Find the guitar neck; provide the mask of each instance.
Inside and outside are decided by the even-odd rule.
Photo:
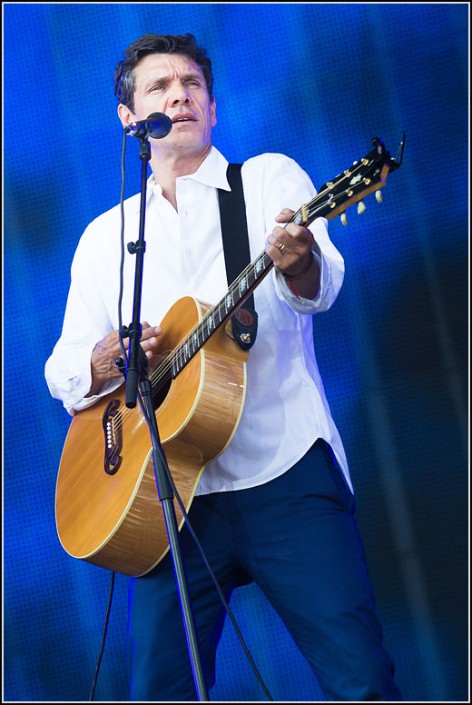
[[[319,191],[311,201],[302,205],[289,221],[307,227],[317,218],[324,217],[329,220],[342,213],[354,203],[358,203],[367,195],[383,187],[389,172],[399,167],[402,160],[405,135],[403,138],[399,162],[392,158],[379,138],[374,137],[372,141],[374,146],[370,153],[333,179],[320,187]],[[157,379],[160,387],[174,379],[209,339],[235,312],[245,301],[268,273],[273,266],[273,262],[264,250],[256,259],[247,266],[230,286],[223,298],[203,315],[202,319],[189,334],[173,351],[157,369],[153,377],[153,386]]]
[[[199,323],[172,353],[167,360],[170,377],[175,378],[192,358],[218,329],[227,322],[235,312],[247,299],[274,265],[271,259],[264,250],[257,258],[246,267],[230,286],[220,301],[206,312]]]

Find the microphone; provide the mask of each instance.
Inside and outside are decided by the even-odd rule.
[[[140,138],[152,137],[156,139],[164,138],[172,129],[172,121],[167,115],[157,112],[151,114],[144,120],[139,121],[130,124],[124,128],[125,133]]]

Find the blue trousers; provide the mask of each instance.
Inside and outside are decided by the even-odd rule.
[[[346,701],[382,700],[396,701],[402,698],[393,678],[394,667],[382,644],[382,632],[377,616],[363,548],[356,521],[354,500],[328,445],[319,440],[295,466],[274,481],[248,490],[217,493],[195,498],[188,515],[227,600],[238,585],[256,582],[281,618],[313,670],[327,699]],[[143,577],[130,579],[129,598],[129,641],[130,699],[138,701],[197,701],[171,559],[169,553],[153,571]],[[181,543],[206,686],[209,690],[214,682],[216,651],[223,628],[225,613],[216,590],[185,525],[180,532]]]

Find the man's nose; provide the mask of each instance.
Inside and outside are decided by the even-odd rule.
[[[185,87],[179,84],[172,88],[172,104],[185,103],[190,103],[189,93]]]

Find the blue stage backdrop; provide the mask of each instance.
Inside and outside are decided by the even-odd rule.
[[[143,33],[193,33],[213,58],[218,119],[213,142],[230,160],[241,161],[260,152],[282,152],[297,160],[319,186],[371,151],[371,138],[380,136],[395,157],[403,131],[407,132],[403,167],[389,176],[381,204],[369,196],[364,215],[349,209],[347,228],[338,219],[330,223],[331,237],[347,261],[344,287],[333,309],[313,320],[318,356],[332,408],[346,445],[357,496],[357,506],[387,646],[396,661],[398,680],[407,701],[447,701],[468,699],[468,376],[468,52],[469,12],[467,3],[407,4],[159,4],[3,4],[4,36],[4,481],[4,699],[12,701],[87,701],[99,652],[108,597],[110,573],[66,555],[57,540],[54,517],[55,478],[70,417],[48,394],[43,367],[60,333],[73,252],[87,222],[120,200],[122,132],[113,91],[113,71],[125,47]],[[236,594],[231,605],[247,643],[274,700],[324,700],[324,696],[285,629],[257,589],[250,585]],[[128,699],[126,667],[127,578],[118,574],[95,700],[116,702]],[[265,700],[228,619],[218,655],[218,680],[210,695],[213,700]],[[127,144],[126,196],[138,191],[140,166],[135,139]]]

